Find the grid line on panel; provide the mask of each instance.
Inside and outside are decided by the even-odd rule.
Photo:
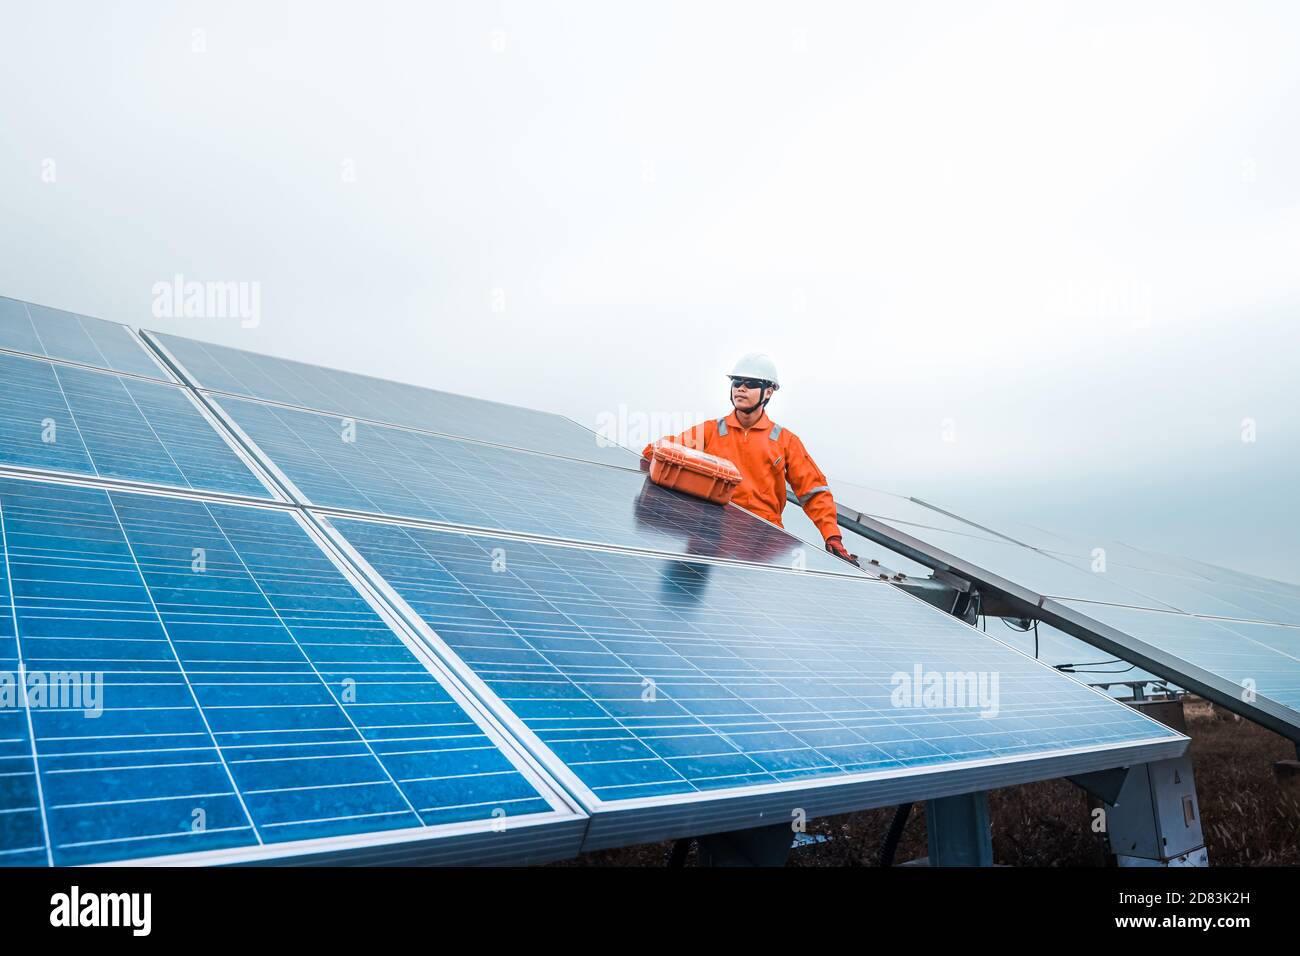
[[[108,504],[136,571],[144,585],[150,608],[157,620],[190,698],[209,738],[213,741],[217,756],[231,788],[229,792],[236,797],[258,844],[262,844],[263,840],[256,824],[235,781],[225,754],[198,699],[189,676],[179,656],[166,623],[149,588],[144,573],[111,494],[107,494]]]
[[[624,447],[602,441],[597,433],[557,414],[304,363],[149,331],[146,336],[183,378],[204,391],[277,403],[282,406],[340,415],[546,454],[608,464],[627,469],[637,461],[634,454]]]
[[[0,296],[0,348],[9,351],[104,369],[158,381],[171,381],[166,373],[126,325]]]
[[[23,698],[23,712],[31,755],[34,790],[40,815],[41,831],[41,845],[37,847],[26,847],[4,848],[4,854],[30,853],[35,850],[43,850],[47,865],[53,865],[52,846],[50,839],[40,774],[39,758],[36,746],[36,737],[25,692]],[[25,688],[26,675],[9,559],[3,502],[0,500],[0,548],[4,553],[4,567],[9,613],[13,628],[14,654],[19,684]],[[31,807],[5,807],[5,812],[33,812]],[[4,776],[21,775],[21,770],[4,774]]]
[[[312,672],[320,682],[322,686],[339,707],[353,732],[365,742],[366,750],[400,794],[408,809],[418,817],[418,812],[391,772],[383,763],[371,744],[343,705],[331,686],[321,674],[315,662],[308,658],[308,662]],[[229,546],[244,572],[253,583],[261,597],[273,611],[276,619],[285,631],[293,633],[261,585],[249,569],[242,556],[230,540],[224,529],[219,527],[223,539]]]
[[[7,386],[0,400],[0,464],[19,468],[266,499],[271,495],[224,436],[224,429],[208,419],[184,386],[123,376],[113,372],[52,363],[45,359],[0,354],[0,369]]]
[[[486,820],[491,815],[527,816],[552,811],[548,802],[355,588],[292,515],[283,510],[0,478],[0,521],[15,632],[36,642],[24,656],[35,666],[95,669],[104,680],[103,724],[78,724],[65,710],[39,711],[29,734],[39,779],[56,787],[41,794],[41,809],[58,815],[46,845],[55,863],[90,862],[203,850],[259,844]],[[166,829],[165,821],[203,801],[212,823],[195,834]],[[11,850],[5,832],[0,826],[0,848]]]
[[[799,575],[797,593],[769,569],[669,561],[662,558],[503,542],[504,570],[492,571],[491,537],[346,519],[333,525],[509,710],[603,801],[702,792],[741,786],[1063,749],[1078,743],[1096,746],[1158,735],[1150,721],[994,641],[973,641],[964,626],[883,585]],[[923,647],[928,668],[966,671],[982,662],[995,665],[1013,683],[1009,716],[984,724],[959,709],[907,713],[888,707],[891,675],[914,658]],[[655,681],[652,701],[641,699],[645,679]]]
[[[227,399],[219,407],[294,487],[307,505],[594,544],[783,566],[802,564],[811,570],[858,575],[836,559],[735,506],[721,508],[654,486],[642,473],[382,425],[370,425],[322,413],[290,410],[244,399]]]

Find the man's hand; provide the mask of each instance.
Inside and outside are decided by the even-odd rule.
[[[834,535],[826,539],[825,546],[828,552],[851,563],[856,566],[860,567],[858,556],[850,553],[846,548],[843,543],[841,535]]]

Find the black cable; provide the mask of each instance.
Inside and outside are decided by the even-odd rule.
[[[1129,667],[1118,670],[1078,669],[1071,665],[1059,665],[1058,669],[1066,673],[1114,674],[1121,674],[1126,673],[1135,669],[1137,665],[1130,665]]]
[[[1034,637],[1034,658],[1037,660],[1040,656],[1040,647],[1038,629],[1038,619],[1032,620],[1032,627],[1028,626],[1022,628],[1011,623],[1009,618],[1002,618],[1004,624],[1015,631],[1022,633],[1027,633],[1032,630]]]
[[[909,802],[898,806],[896,810],[878,854],[878,865],[882,867],[892,867],[898,846],[908,821],[913,804]]]

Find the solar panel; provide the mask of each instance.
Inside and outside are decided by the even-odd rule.
[[[437,676],[425,652],[392,630],[289,511],[0,478],[0,539],[6,572],[0,583],[0,671],[30,688],[26,700],[0,711],[0,863],[57,865],[168,859],[204,862],[410,853],[441,860],[443,839],[453,860],[534,859],[573,854],[583,821],[480,719],[462,693]],[[65,676],[68,696],[30,694],[34,675]]]
[[[146,354],[126,328],[19,304],[0,308],[0,370],[12,387],[0,402],[0,464],[81,477],[60,483],[1,477],[0,673],[74,675],[66,691],[102,691],[100,713],[25,697],[20,708],[1,709],[0,863],[307,860],[527,862],[632,842],[726,830],[1116,767],[1182,754],[1186,738],[733,507],[722,509],[653,486],[635,466],[636,455],[559,416],[147,332],[189,388],[130,377],[129,353]],[[890,512],[921,516],[946,533],[1002,548],[1010,543],[914,502],[882,501]],[[297,498],[292,504],[214,501],[213,494],[268,495],[240,455],[248,454]],[[121,491],[102,485],[108,477],[177,488],[175,495]],[[918,685],[936,674],[964,699],[934,703]],[[35,411],[60,437],[36,445],[28,429]],[[1058,573],[1085,576],[1061,556],[1035,553]],[[209,423],[208,402],[231,433],[232,446]],[[915,677],[915,701],[899,698],[899,678]],[[28,351],[109,372],[12,355]]]
[[[1282,734],[1300,740],[1300,709],[1294,696],[1292,635],[1300,634],[1300,588],[1114,542],[1087,543],[1081,539],[1018,524],[1001,536],[992,522],[972,523],[969,534],[859,515],[870,538],[897,546],[933,567],[950,570],[1024,603],[1026,612],[1128,662],[1226,706]],[[1256,690],[1244,694],[1240,681],[1248,679]]]
[[[809,816],[1078,772],[1080,764],[1113,766],[1181,753],[1183,737],[879,581],[582,548],[371,521],[330,518],[365,573],[383,578],[388,596],[547,766],[595,814],[584,848],[757,824],[756,813],[780,821],[801,807]],[[900,674],[909,678],[918,668],[928,673],[997,675],[999,708],[893,706]]]
[[[909,577],[925,578],[930,575],[930,570],[876,543],[855,534],[847,529],[840,528],[846,546],[850,552],[858,555],[864,570],[873,576],[884,572],[888,577],[899,571]],[[823,549],[821,531],[795,502],[788,502],[782,515],[782,525],[786,531],[807,542],[812,542],[817,550]],[[836,486],[832,484],[832,494],[836,493]]]
[[[199,388],[216,391],[552,454],[636,468],[637,455],[622,447],[606,443],[597,434],[560,415],[460,395],[158,333],[145,334],[160,345]]]
[[[1112,590],[1109,599],[1098,591],[1089,595],[1076,592],[1084,587],[1077,578],[1055,576],[1056,584],[1048,587],[1042,576],[1050,572],[1051,566],[1034,560],[1033,571],[1021,570],[1021,576],[1033,575],[1048,588],[1044,590],[1025,579],[1018,582],[1055,597],[1102,600],[1159,610],[1180,610],[1187,613],[1267,621],[1300,625],[1300,588],[1153,552],[1099,537],[1092,540],[1004,520],[991,521],[981,518],[979,525],[971,525],[969,534],[1012,540],[1023,547],[1016,560],[1026,562],[1035,551],[1076,568],[1122,590]],[[924,536],[938,542],[942,535],[927,532]]]
[[[172,379],[124,325],[0,296],[0,348],[83,364],[168,381]]]
[[[887,524],[895,532],[929,546],[930,553],[944,559],[955,558],[1043,596],[1245,619],[1300,624],[1300,595],[1291,596],[1279,591],[1259,591],[1188,575],[1148,570],[1123,563],[1131,550],[1118,543],[1098,541],[1099,552],[1050,552],[988,535],[974,528],[967,534],[895,521]]]
[[[1149,645],[1150,649],[1176,656],[1206,674],[1223,678],[1232,685],[1231,691],[1241,703],[1259,704],[1258,698],[1266,698],[1300,712],[1300,628],[1224,620],[1214,620],[1183,614],[1078,602],[1062,602],[1088,617]]]
[[[1007,541],[894,522],[888,525],[889,529],[906,537],[899,540],[921,542],[930,553],[951,558],[967,563],[1039,594],[1133,605],[1148,604],[1168,609],[1168,605],[1160,604],[1118,584],[1107,575],[1094,573],[1071,564],[1061,558]]]
[[[1127,684],[1136,681],[1152,682],[1163,680],[1157,675],[1100,651],[1091,645],[1045,623],[1039,622],[1036,635],[1033,628],[1023,631],[999,618],[989,617],[982,622],[982,629],[992,637],[1069,674],[1082,682],[1105,689],[1114,696],[1129,697],[1132,693]]]
[[[0,377],[6,386],[0,396],[0,464],[80,475],[121,479],[182,488],[266,498],[271,494],[202,412],[183,387],[0,352]]]
[[[303,503],[397,517],[418,518],[463,526],[638,548],[857,574],[851,566],[732,505],[723,509],[652,484],[642,472],[553,457],[252,401],[221,397],[220,407],[292,485],[291,493]]]
[[[1097,573],[1140,597],[1122,603],[1155,609],[1172,608],[1185,613],[1300,625],[1300,608],[1287,608],[1285,599],[1196,578],[1138,570],[1107,561],[1105,571]],[[1082,560],[1063,555],[1061,559],[1087,572],[1088,565]]]
[[[1099,651],[1091,645],[1040,621],[1036,630],[1020,630],[996,616],[989,616],[978,626],[991,637],[1058,668],[1064,667],[1066,672],[1091,685],[1102,686],[1114,695],[1128,697],[1131,692],[1123,683],[1142,680],[1150,682],[1161,678],[1151,672]],[[869,553],[878,544],[844,528],[845,543],[850,550]],[[909,576],[923,578],[929,570],[922,566],[890,555],[891,563],[898,563]],[[909,527],[914,534],[923,533],[921,529],[899,522],[898,527]]]
[[[836,496],[837,502],[852,510],[890,522],[903,522],[924,527],[939,529],[965,534],[985,534],[969,523],[941,512],[909,498],[831,476],[832,489],[841,491]]]

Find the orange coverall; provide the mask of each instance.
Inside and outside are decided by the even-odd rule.
[[[786,501],[786,482],[793,489],[803,509],[825,538],[842,534],[836,522],[836,508],[825,476],[794,433],[771,421],[765,412],[756,424],[748,429],[742,428],[733,409],[725,418],[703,422],[668,440],[727,459],[737,466],[744,478],[731,497],[733,502],[779,526]],[[652,442],[642,452],[647,460],[653,456]]]

